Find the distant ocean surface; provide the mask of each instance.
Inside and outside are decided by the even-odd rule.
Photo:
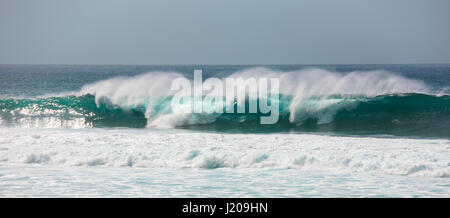
[[[450,197],[450,64],[426,65],[315,65],[221,66],[100,66],[64,65],[0,65],[0,197],[48,197],[69,196],[92,197],[302,197]],[[170,101],[173,96],[170,86],[172,79],[182,76],[192,80],[194,69],[203,69],[203,78],[256,77],[280,77],[280,120],[274,125],[259,124],[261,114],[178,114],[170,111]]]

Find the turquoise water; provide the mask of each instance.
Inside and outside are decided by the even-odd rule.
[[[161,126],[205,131],[240,132],[312,132],[345,134],[372,135],[387,134],[389,135],[450,138],[450,101],[449,90],[450,65],[373,65],[303,66],[299,65],[254,67],[255,66],[55,66],[1,65],[0,70],[1,82],[0,97],[0,106],[1,126],[31,126],[38,122],[46,127],[44,120],[52,120],[47,126],[55,127],[55,119],[59,122],[61,127],[70,128],[75,122],[77,126],[94,127],[118,127],[143,128],[151,126]],[[281,78],[282,92],[279,99],[271,99],[280,103],[280,114],[277,124],[268,126],[259,124],[261,113],[253,114],[249,113],[195,114],[182,118],[177,118],[177,122],[161,121],[170,115],[175,115],[169,106],[173,92],[169,91],[171,78],[165,78],[171,73],[191,79],[194,69],[203,69],[205,79],[209,77],[225,78],[239,75],[259,78],[268,75]],[[242,106],[248,108],[251,102],[259,102],[261,99],[248,99]],[[155,89],[150,89],[162,84],[166,86]]]
[[[437,65],[325,65],[313,66],[297,65],[265,66],[82,66],[60,65],[0,65],[0,196],[5,197],[450,197],[450,64]],[[273,125],[261,125],[259,121],[263,113],[248,113],[178,114],[169,107],[174,93],[170,90],[171,81],[178,77],[192,78],[194,69],[203,69],[204,78],[217,77],[222,79],[236,77],[253,78],[280,77],[280,95],[278,99],[269,99],[280,103],[279,121]],[[248,107],[262,99],[247,99],[243,102],[235,101],[233,105]]]

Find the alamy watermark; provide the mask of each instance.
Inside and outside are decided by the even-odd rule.
[[[171,101],[171,110],[177,113],[252,113],[261,113],[260,124],[273,124],[277,122],[279,118],[279,78],[230,77],[223,79],[212,77],[208,78],[203,82],[202,69],[194,70],[194,79],[192,85],[189,79],[182,77],[177,78],[172,81],[171,90],[177,92],[173,97]]]

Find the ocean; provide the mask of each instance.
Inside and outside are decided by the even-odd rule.
[[[150,66],[102,65],[0,65],[0,196],[5,197],[450,197],[450,64],[428,64],[424,65],[262,65]],[[182,77],[192,80],[195,69],[203,70],[203,78],[280,78],[280,95],[270,101],[279,103],[279,119],[275,124],[265,125],[259,122],[264,113],[202,113],[180,114],[172,111],[170,102],[174,95],[170,84],[175,78]],[[262,100],[249,98],[240,103],[247,109],[252,101]]]

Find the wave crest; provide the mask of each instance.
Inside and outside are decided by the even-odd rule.
[[[383,134],[427,135],[448,137],[450,134],[445,127],[450,121],[450,97],[445,90],[434,94],[425,83],[382,71],[340,73],[317,69],[286,72],[269,70],[265,68],[252,68],[231,74],[226,78],[280,78],[280,118],[277,124],[267,126],[259,124],[259,118],[262,114],[195,113],[187,114],[172,111],[170,103],[175,91],[169,89],[173,80],[184,75],[173,72],[153,72],[131,77],[117,77],[88,84],[74,95],[31,99],[0,99],[1,125],[37,126],[41,127],[51,123],[50,127],[125,127],[192,128],[208,130],[253,131],[303,131],[352,132],[356,133],[373,132]],[[249,99],[231,103],[248,107],[249,102],[261,99]]]

